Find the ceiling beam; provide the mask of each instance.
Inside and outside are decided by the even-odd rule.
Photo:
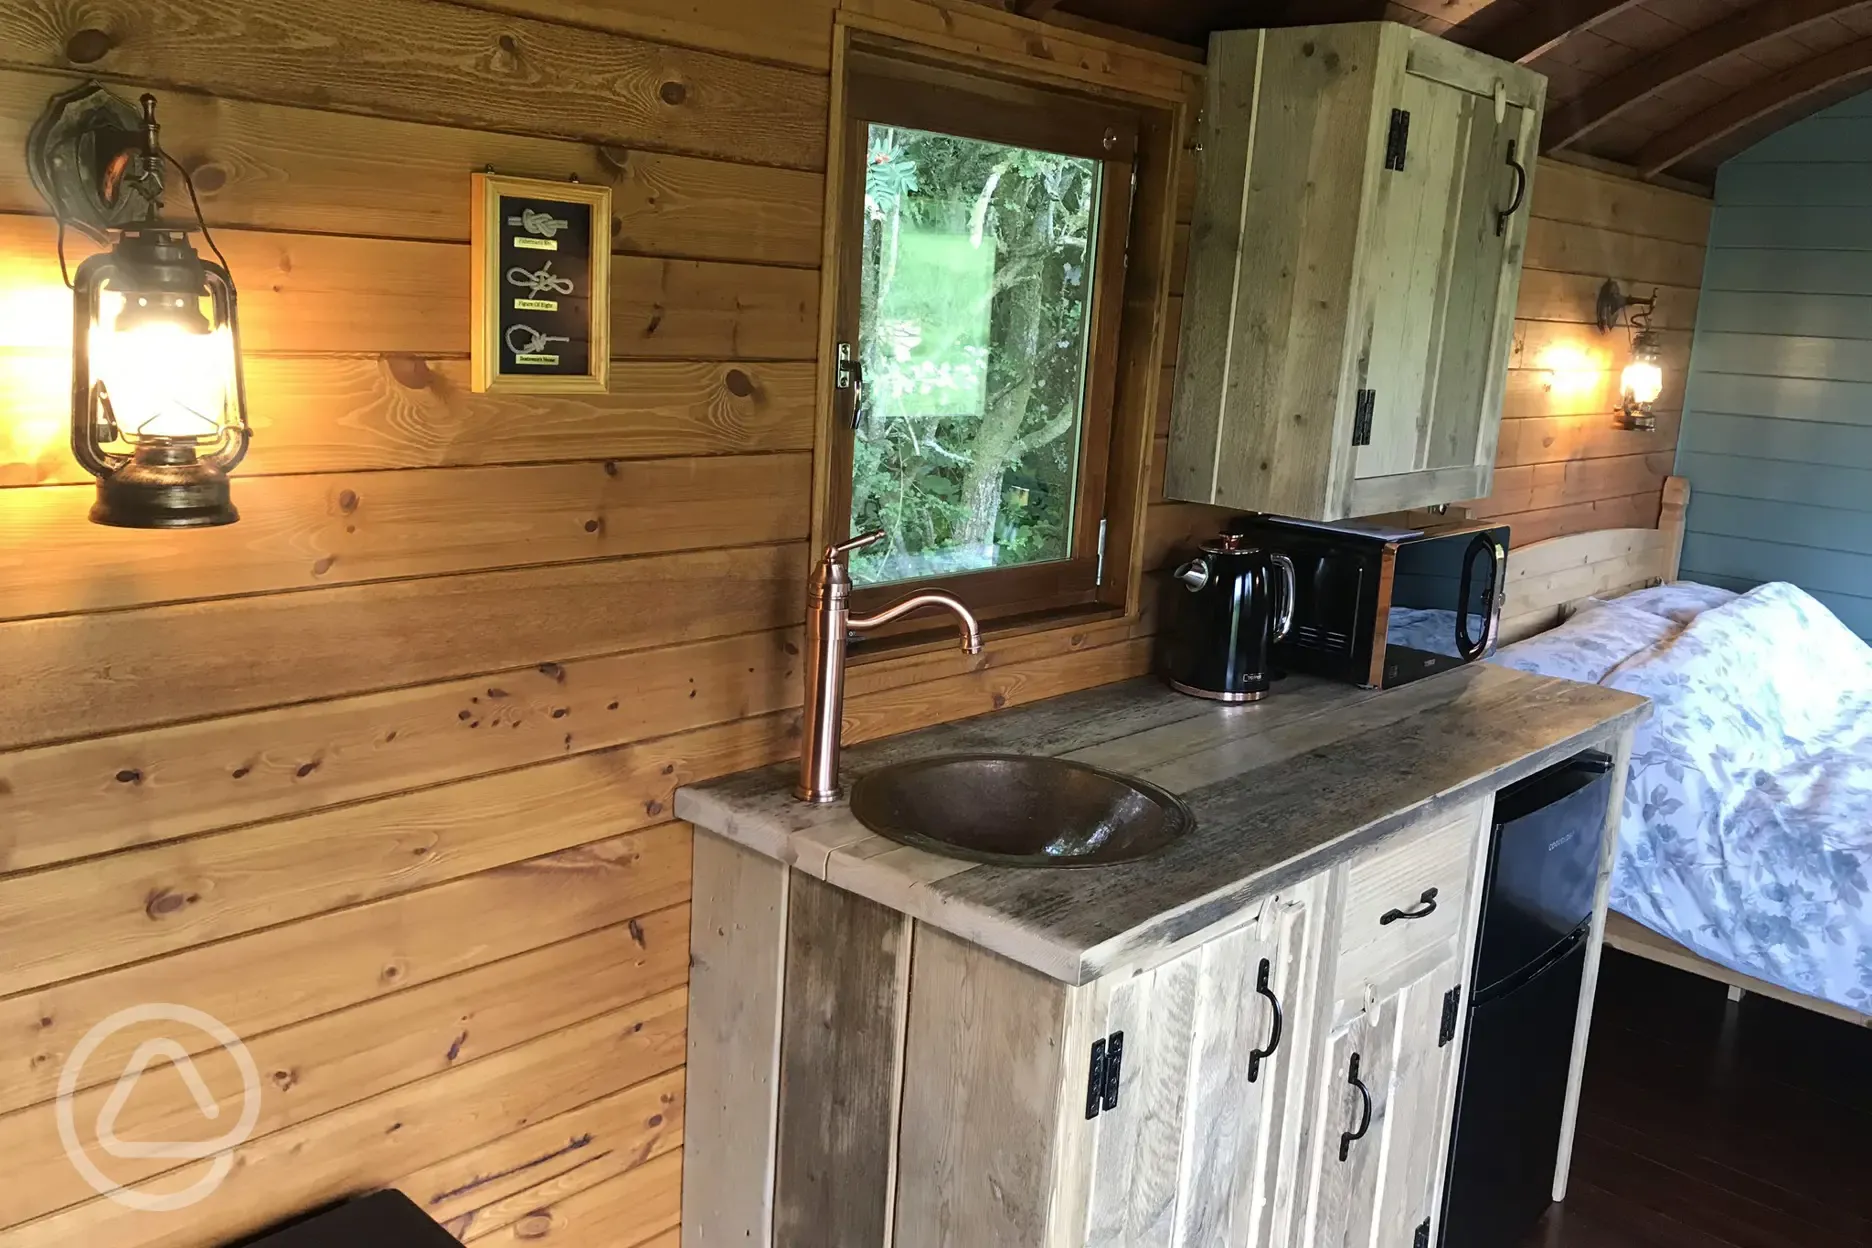
[[[1059,0],[1015,0],[1013,7],[1015,12],[1022,16],[1035,19],[1042,19],[1058,6]]]
[[[1868,7],[1872,0],[1767,0],[1692,33],[1551,109],[1543,129],[1543,149],[1550,151],[1566,147],[1705,66],[1826,19]]]
[[[1678,126],[1646,143],[1633,161],[1643,176],[1650,177],[1665,171],[1752,124],[1794,108],[1803,101],[1859,79],[1872,78],[1872,37],[1828,52],[1746,88],[1705,109]]]
[[[1492,4],[1448,31],[1446,37],[1504,60],[1527,64],[1570,37],[1638,5],[1642,0],[1534,0],[1517,19],[1506,21],[1489,15],[1500,12]]]

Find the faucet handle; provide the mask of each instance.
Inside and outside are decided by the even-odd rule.
[[[854,537],[844,542],[827,547],[823,560],[826,565],[836,565],[849,553],[875,544],[884,540],[887,536],[886,530],[878,529]]]

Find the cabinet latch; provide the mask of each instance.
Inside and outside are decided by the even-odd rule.
[[[1356,393],[1355,417],[1352,442],[1354,447],[1367,446],[1371,444],[1375,414],[1376,390],[1362,389]]]
[[[1411,113],[1402,109],[1393,109],[1389,127],[1385,163],[1385,169],[1392,171],[1402,171],[1406,169]]]
[[[1413,1248],[1429,1248],[1431,1225],[1431,1220],[1427,1217],[1418,1226],[1415,1231]]]
[[[1114,1110],[1118,1107],[1124,1047],[1124,1033],[1119,1031],[1092,1044],[1086,1099],[1086,1120],[1095,1119],[1101,1112]]]
[[[1443,1002],[1441,1024],[1438,1043],[1439,1048],[1447,1046],[1455,1039],[1460,1018],[1461,990],[1460,985],[1446,992]]]

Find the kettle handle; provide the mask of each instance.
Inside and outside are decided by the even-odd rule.
[[[1270,555],[1270,561],[1281,570],[1283,582],[1283,595],[1281,608],[1275,623],[1272,637],[1273,641],[1284,641],[1291,631],[1297,603],[1297,578],[1294,564],[1286,554],[1275,553]]]

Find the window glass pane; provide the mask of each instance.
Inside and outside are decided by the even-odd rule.
[[[892,539],[850,560],[855,582],[871,584],[1065,559],[1071,555],[1101,171],[1098,161],[891,126],[869,127],[858,352],[867,388],[853,453],[852,531],[884,528]]]

